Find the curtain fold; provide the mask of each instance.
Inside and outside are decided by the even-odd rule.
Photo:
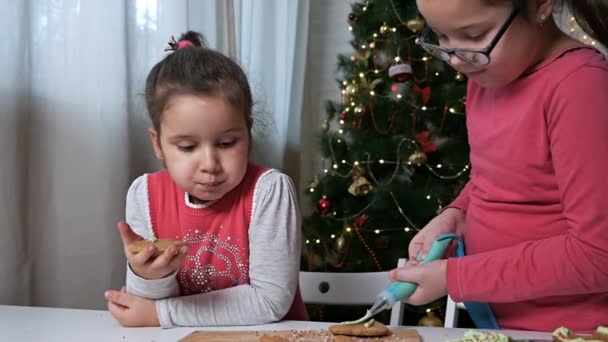
[[[274,0],[264,1],[262,7],[259,2],[247,0],[234,0],[237,59],[247,72],[256,103],[254,120],[258,125],[254,133],[254,141],[253,158],[263,165],[282,169],[288,166],[285,159],[290,147],[297,150],[289,153],[299,154],[298,147],[289,140],[299,139],[300,135],[299,129],[301,121],[302,101],[305,72],[305,62],[307,45],[309,0],[294,0],[290,1]]]

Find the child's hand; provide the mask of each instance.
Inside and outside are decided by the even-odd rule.
[[[114,318],[122,325],[128,327],[155,327],[160,326],[158,315],[156,309],[155,301],[134,295],[126,293],[125,287],[123,286],[120,292],[118,291],[109,290],[105,292],[105,297],[107,300],[108,309]]]
[[[439,235],[451,232],[458,232],[462,235],[464,228],[464,223],[465,219],[463,214],[459,209],[453,208],[448,208],[434,218],[419,232],[414,236],[410,242],[408,252],[409,260],[415,260],[419,252],[422,261],[424,258]]]
[[[166,277],[177,270],[186,255],[188,250],[188,246],[183,246],[179,249],[173,246],[170,247],[157,257],[153,257],[156,251],[156,247],[152,245],[149,246],[137,254],[131,253],[128,249],[128,245],[143,238],[134,233],[126,222],[122,221],[117,224],[122,238],[125,255],[132,270],[137,275],[145,279],[160,279]]]
[[[419,265],[417,262],[408,262],[405,266],[392,270],[389,274],[390,281],[407,281],[413,283],[418,284],[417,288],[413,294],[404,300],[404,302],[417,306],[426,304],[444,296],[447,295],[447,282],[446,278],[447,264],[447,260],[438,260]]]

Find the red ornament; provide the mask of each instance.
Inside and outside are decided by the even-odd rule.
[[[347,114],[344,112],[342,112],[339,116],[339,120],[344,121],[348,120],[347,119]]]
[[[429,139],[430,135],[430,131],[423,131],[415,135],[416,140],[422,145],[422,151],[426,153],[430,152],[434,152],[437,151],[438,147],[436,144]]]
[[[348,14],[348,20],[352,22],[353,21],[355,21],[357,17],[356,14],[351,12],[351,13]]]
[[[389,77],[394,81],[398,83],[402,83],[408,80],[412,77],[412,66],[408,63],[398,62],[400,63],[393,64],[389,69]]]
[[[363,227],[367,221],[368,219],[368,215],[364,214],[362,214],[362,215],[358,217],[355,223],[357,227]]]
[[[421,88],[418,84],[414,84],[413,87],[413,94],[414,100],[418,98],[419,97],[421,97],[422,101],[422,102],[425,106],[430,100],[431,93],[431,89],[428,85],[424,84]]]
[[[318,210],[324,215],[328,213],[331,207],[331,202],[326,198],[324,197],[318,201],[317,206]]]

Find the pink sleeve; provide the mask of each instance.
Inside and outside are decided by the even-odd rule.
[[[543,297],[605,292],[608,281],[608,209],[605,204],[608,187],[608,74],[608,69],[586,65],[566,77],[555,90],[545,109],[551,156],[560,193],[564,216],[570,227],[567,233],[540,240],[530,241],[506,248],[456,259],[448,259],[448,293],[457,301],[468,300],[494,302],[511,302]],[[505,282],[501,279],[518,279],[514,282]],[[487,272],[488,268],[501,271],[493,273]]]
[[[459,194],[455,200],[450,203],[450,204],[443,208],[442,208],[440,212],[448,208],[454,208],[458,209],[465,215],[468,208],[469,202],[469,197],[470,189],[472,186],[471,181],[468,181]]]

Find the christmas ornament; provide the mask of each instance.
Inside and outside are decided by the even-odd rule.
[[[352,22],[356,20],[357,17],[356,14],[351,12],[351,13],[348,14],[348,20]]]
[[[430,152],[434,152],[437,151],[438,147],[434,142],[430,140],[430,132],[428,131],[423,131],[417,134],[416,134],[415,138],[422,146],[422,152],[426,153]]]
[[[384,34],[390,30],[390,28],[387,24],[386,22],[384,23],[380,26],[379,32],[382,34]]]
[[[347,114],[344,112],[343,112],[339,114],[339,120],[344,121],[348,120],[347,119]]]
[[[358,91],[359,87],[356,83],[352,83],[348,85],[347,84],[345,91],[346,89],[346,93],[350,95],[353,95]]]
[[[372,184],[364,177],[362,176],[358,176],[360,177],[355,177],[353,183],[349,186],[348,191],[351,195],[358,196],[365,195],[374,190],[374,188]]]
[[[355,128],[361,128],[362,120],[366,110],[364,106],[359,105],[355,107],[354,112],[355,116],[352,123],[352,127]]]
[[[328,213],[332,205],[329,199],[328,199],[324,196],[318,201],[317,206],[318,210],[324,215]]]
[[[353,196],[365,195],[374,190],[373,186],[363,175],[363,170],[357,165],[355,165],[352,170],[353,174],[353,179],[354,179],[353,183],[349,186],[348,190]]]
[[[344,253],[344,252],[346,248],[346,240],[344,236],[342,235],[341,235],[336,239],[335,246],[335,250],[339,252],[340,253]]]
[[[412,77],[412,68],[410,63],[399,62],[392,65],[389,69],[389,77],[394,81],[400,83],[404,82],[408,80]]]
[[[357,227],[362,228],[364,226],[368,219],[368,216],[366,214],[362,214],[362,215],[358,217],[355,223]]]
[[[425,25],[425,21],[421,18],[416,18],[414,19],[408,20],[406,24],[409,30],[415,33],[423,29]]]
[[[442,327],[444,326],[443,322],[439,318],[434,315],[433,311],[428,311],[426,316],[422,317],[418,322],[418,326],[435,327]]]
[[[415,101],[419,96],[422,100],[423,105],[427,105],[430,100],[431,92],[431,88],[427,85],[424,83],[420,84],[422,85],[414,84],[413,87],[412,91],[413,93],[413,97]]]
[[[321,125],[321,129],[324,131],[326,131],[329,127],[327,120],[325,120]]]
[[[427,156],[424,152],[420,151],[416,151],[408,157],[408,162],[419,166],[425,164],[427,161]]]

